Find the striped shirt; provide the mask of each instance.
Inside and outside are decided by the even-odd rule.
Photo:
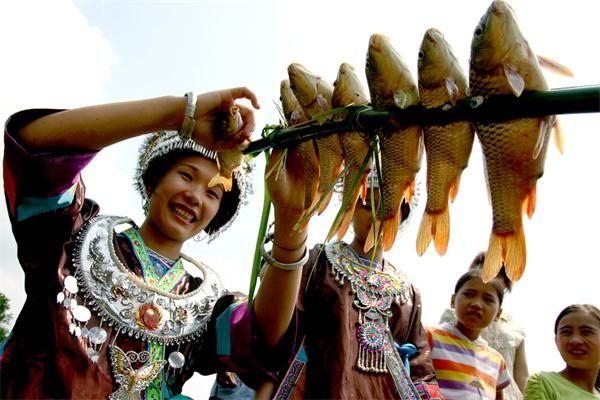
[[[427,329],[433,365],[442,394],[447,400],[477,400],[484,399],[495,400],[496,392],[505,388],[510,384],[510,379],[503,356],[488,345],[484,339],[479,338],[474,341],[470,340],[451,324],[445,323],[437,327]]]

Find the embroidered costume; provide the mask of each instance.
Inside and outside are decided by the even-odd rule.
[[[86,198],[80,172],[96,154],[92,151],[34,151],[21,144],[12,133],[29,122],[57,110],[28,110],[13,115],[6,124],[4,168],[5,193],[20,263],[25,272],[27,299],[0,357],[0,398],[70,398],[151,399],[170,398],[179,394],[185,381],[195,372],[210,374],[222,370],[233,370],[250,383],[268,379],[289,360],[293,345],[294,323],[276,350],[268,348],[254,324],[252,308],[224,290],[217,275],[208,267],[185,256],[178,260],[169,260],[146,248],[133,223],[125,218],[99,216],[99,205]]]
[[[410,283],[404,274],[398,272],[387,261],[383,266],[383,270],[368,267],[370,261],[361,259],[343,242],[327,244],[323,252],[320,245],[313,248],[309,261],[304,269],[299,301],[300,317],[304,343],[279,388],[275,399],[352,398],[360,399],[373,398],[389,399],[440,398],[430,357],[425,331],[420,323],[421,305],[419,293]],[[404,366],[395,347],[411,343],[414,347],[413,355],[408,362],[410,373]],[[402,394],[397,393],[397,387],[401,387]],[[401,382],[395,382],[395,377],[400,377]]]

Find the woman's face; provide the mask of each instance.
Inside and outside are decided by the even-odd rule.
[[[215,162],[201,156],[192,156],[181,157],[165,174],[160,180],[155,188],[150,193],[148,214],[147,219],[165,239],[182,242],[201,232],[217,214],[224,191],[221,185],[211,187],[207,186],[211,178],[219,172]]]
[[[362,199],[358,198],[356,205],[352,223],[355,237],[359,240],[363,242],[366,240],[372,225],[373,217],[371,206],[371,190],[367,189],[367,197],[364,205]],[[373,195],[373,199],[375,210],[377,210],[379,199],[379,190],[374,190]]]
[[[559,322],[555,340],[561,356],[568,366],[579,369],[588,369],[600,367],[600,321],[588,312],[584,311],[574,311],[564,316]]]

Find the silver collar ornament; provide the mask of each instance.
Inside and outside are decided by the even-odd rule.
[[[140,398],[131,394],[145,389],[144,383],[160,364],[159,372],[168,361],[160,359],[158,364],[146,362],[143,353],[128,352],[125,359],[121,356],[122,350],[115,346],[116,336],[121,333],[152,344],[177,345],[196,339],[204,333],[215,303],[225,293],[217,274],[205,265],[182,254],[183,265],[190,275],[202,277],[201,285],[192,292],[182,295],[176,295],[150,286],[126,267],[117,256],[114,245],[115,228],[120,225],[133,225],[131,219],[111,216],[99,216],[90,221],[77,238],[78,246],[73,256],[73,264],[76,268],[75,275],[64,278],[63,290],[57,294],[57,302],[68,308],[72,316],[69,333],[87,339],[87,355],[93,362],[97,362],[101,348],[108,338],[107,332],[102,326],[106,323],[117,332],[110,348],[114,376],[121,385],[130,385],[127,390],[113,393],[111,399]],[[185,359],[182,353],[175,351],[168,356],[169,366],[179,368],[184,365]],[[88,326],[92,315],[91,309],[100,321],[99,326]],[[139,370],[134,370],[126,361],[145,363]],[[83,304],[78,304],[77,297],[84,300]]]

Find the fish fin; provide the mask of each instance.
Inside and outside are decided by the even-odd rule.
[[[220,173],[216,175],[208,182],[208,187],[212,187],[221,184],[223,185],[224,191],[228,192],[231,191],[232,187],[232,177],[226,177],[222,175]]]
[[[393,96],[395,104],[401,109],[406,109],[409,103],[409,96],[406,92],[402,90],[397,90],[399,91],[394,91]]]
[[[419,229],[417,237],[416,246],[417,253],[420,257],[425,253],[433,239],[432,233],[434,221],[434,215],[429,213],[425,210]]]
[[[522,209],[524,213],[525,211],[529,219],[531,219],[534,213],[536,205],[536,199],[537,197],[536,192],[536,187],[534,186],[535,187],[531,188],[525,197],[522,204]]]
[[[547,118],[541,118],[538,136],[532,155],[532,159],[537,159],[543,147],[546,140],[546,137],[552,128]]]
[[[564,137],[562,128],[560,123],[558,119],[558,117],[554,116],[553,126],[554,130],[554,138],[555,144],[558,150],[561,155],[564,154]]]
[[[365,244],[363,249],[365,253],[366,252],[370,251],[374,246],[376,240],[376,236],[379,234],[381,223],[379,220],[375,220],[372,225],[366,240],[365,239]]]
[[[511,281],[516,282],[522,277],[525,268],[526,260],[526,246],[524,233],[522,225],[516,229],[514,233],[507,235],[505,239],[506,251],[505,266],[507,275]]]
[[[496,277],[502,266],[504,257],[503,255],[505,246],[505,240],[504,235],[499,235],[494,232],[492,232],[490,239],[486,256],[484,261],[481,279],[486,283]]]
[[[448,76],[445,80],[445,86],[450,97],[450,101],[454,107],[458,98],[459,93],[459,89],[454,79]]]
[[[326,193],[320,193],[319,195],[320,199],[324,197],[324,199],[319,206],[318,211],[318,215],[320,215],[324,212],[328,205],[331,199],[333,192],[334,191],[329,191],[329,193],[325,192]]]
[[[449,197],[451,202],[453,203],[458,193],[460,183],[461,175],[458,175],[455,180],[451,183],[449,190]]]
[[[403,195],[405,200],[407,204],[409,204],[414,195],[416,190],[415,187],[415,181],[413,178],[408,184],[405,190]]]
[[[329,106],[325,97],[320,93],[319,92],[316,99],[319,106],[323,112],[325,112],[329,111]]]
[[[520,96],[524,90],[525,84],[523,77],[519,74],[513,66],[504,63],[503,67],[505,75],[508,81],[510,87],[513,93],[516,97]]]
[[[449,207],[446,207],[444,210],[434,216],[432,227],[432,232],[434,239],[435,248],[438,254],[438,255],[442,256],[446,253],[448,245],[449,239],[450,224],[449,211]]]
[[[398,212],[392,217],[384,220],[382,226],[382,248],[386,251],[391,249],[395,241],[397,234],[399,226],[400,218],[400,212]]]
[[[574,77],[574,73],[570,69],[564,65],[554,60],[544,56],[537,55],[537,59],[541,67],[558,75],[569,77]]]
[[[368,174],[364,179],[361,185],[360,192],[360,196],[362,200],[364,206],[365,203],[366,204],[367,193],[368,189]]]
[[[339,240],[342,240],[343,238],[346,234],[352,221],[354,212],[354,209],[353,209],[344,213],[344,214],[339,224],[339,226],[337,232],[337,236]]]

